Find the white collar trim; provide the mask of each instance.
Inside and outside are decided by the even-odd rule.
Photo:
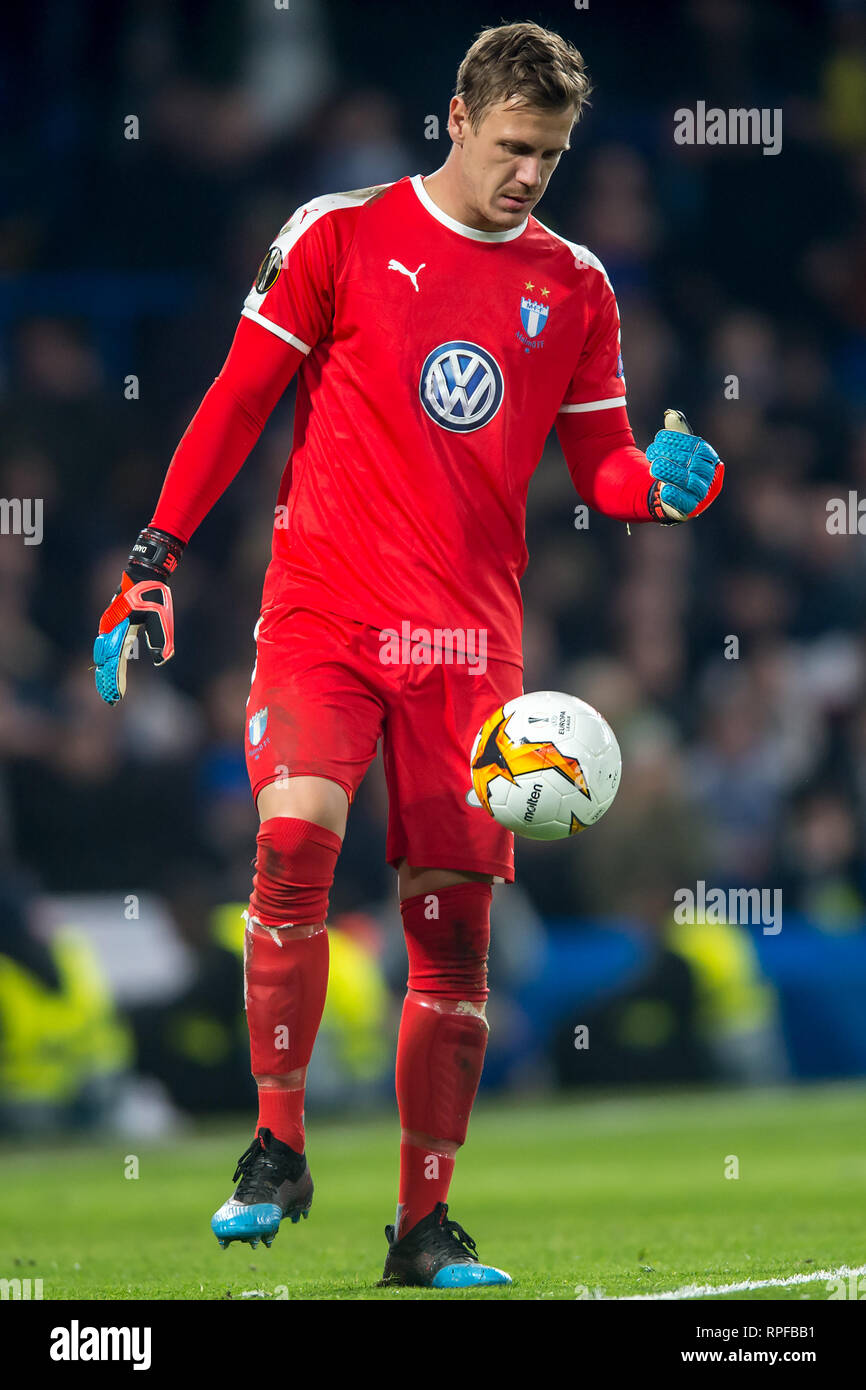
[[[419,200],[428,212],[439,222],[453,231],[469,239],[484,242],[510,242],[523,234],[528,224],[528,218],[515,228],[498,232],[489,232],[470,227],[451,217],[436,205],[424,187],[423,176],[418,174],[409,179]]]

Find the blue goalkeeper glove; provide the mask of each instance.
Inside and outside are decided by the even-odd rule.
[[[95,679],[98,694],[109,706],[118,703],[125,695],[127,662],[134,651],[137,637],[142,627],[154,665],[162,665],[174,655],[174,623],[172,598],[168,585],[184,550],[184,543],[166,533],[147,527],[140,535],[131,553],[114,598],[102,616],[94,646]]]
[[[651,517],[663,524],[674,524],[698,515],[708,507],[721,490],[724,474],[724,466],[715,450],[704,440],[694,435],[681,412],[669,409],[664,414],[665,428],[659,431],[645,454],[651,465],[651,476],[654,480],[648,498]]]

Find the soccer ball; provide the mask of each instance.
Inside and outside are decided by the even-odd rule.
[[[469,804],[483,807],[499,824],[516,833],[538,840],[555,840],[573,835],[597,822],[612,804],[618,788],[621,770],[621,752],[612,730],[600,713],[580,699],[564,693],[545,691],[522,695],[505,703],[484,722],[475,739],[470,758],[473,791],[466,796]]]

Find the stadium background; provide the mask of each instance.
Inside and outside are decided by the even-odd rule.
[[[623,526],[593,514],[588,529],[575,529],[576,497],[554,438],[530,488],[524,687],[572,690],[604,710],[624,753],[623,787],[607,820],[573,845],[518,845],[519,886],[495,893],[490,1052],[483,1085],[517,1090],[705,1080],[753,1082],[866,1074],[866,969],[864,541],[827,531],[827,500],[866,492],[866,53],[861,6],[701,0],[681,4],[491,5],[445,0],[426,9],[327,1],[82,4],[8,16],[2,58],[2,208],[0,222],[0,496],[44,499],[43,543],[0,535],[0,1098],[3,1127],[94,1123],[157,1135],[180,1124],[185,1113],[243,1109],[250,1101],[237,946],[256,830],[243,761],[243,715],[276,486],[291,439],[291,390],[245,469],[193,539],[174,587],[179,654],[162,674],[134,665],[129,698],[114,711],[100,705],[90,672],[92,635],[138,530],[149,520],[173,448],[224,358],[247,287],[276,229],[308,198],[438,168],[449,148],[445,119],[457,63],[479,27],[530,17],[559,29],[585,53],[596,92],[539,212],[543,221],[602,257],[620,301],[630,416],[638,443],[648,445],[668,403],[682,408],[728,463],[725,493],[700,524],[675,530]],[[332,898],[334,969],[327,1016],[311,1075],[310,1112],[393,1103],[391,1056],[406,968],[392,874],[384,864],[384,783],[374,767],[355,804]],[[674,144],[673,111],[697,103],[783,109],[783,151]],[[782,891],[785,929],[765,935],[760,926],[674,926],[674,892],[697,884]],[[590,1049],[574,1046],[579,1024],[590,1027]]]

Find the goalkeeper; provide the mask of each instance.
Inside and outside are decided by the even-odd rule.
[[[247,296],[229,356],[176,450],[151,523],[140,535],[96,639],[97,688],[108,704],[123,697],[130,644],[141,630],[158,665],[175,649],[170,585],[192,533],[240,469],[292,377],[298,377],[293,446],[278,493],[271,560],[265,578],[245,732],[247,765],[260,823],[246,934],[246,1011],[260,1106],[253,1140],[236,1167],[238,1186],[211,1221],[219,1243],[272,1241],[282,1221],[307,1215],[313,1197],[303,1114],[305,1079],[327,991],[327,900],[352,801],[382,738],[389,803],[386,857],[396,870],[408,956],[408,985],[399,1029],[396,1086],[401,1129],[397,1213],[386,1234],[385,1282],[439,1288],[508,1283],[509,1275],[480,1259],[473,1239],[448,1214],[449,1184],[466,1132],[484,1061],[491,884],[514,878],[513,836],[464,801],[471,739],[491,711],[522,692],[520,579],[526,566],[526,492],[553,424],[578,495],[597,510],[626,522],[677,525],[703,511],[720,490],[723,469],[714,450],[673,413],[646,454],[636,447],[628,419],[617,304],[604,267],[588,249],[553,232],[532,214],[568,145],[590,89],[582,56],[556,33],[523,22],[484,30],[463,58],[449,112],[450,154],[441,169],[384,186],[316,197],[297,210],[273,240]],[[425,662],[394,663],[382,639],[404,625],[461,638],[463,654],[487,640],[485,669],[430,641]],[[419,729],[437,730],[433,758]]]

